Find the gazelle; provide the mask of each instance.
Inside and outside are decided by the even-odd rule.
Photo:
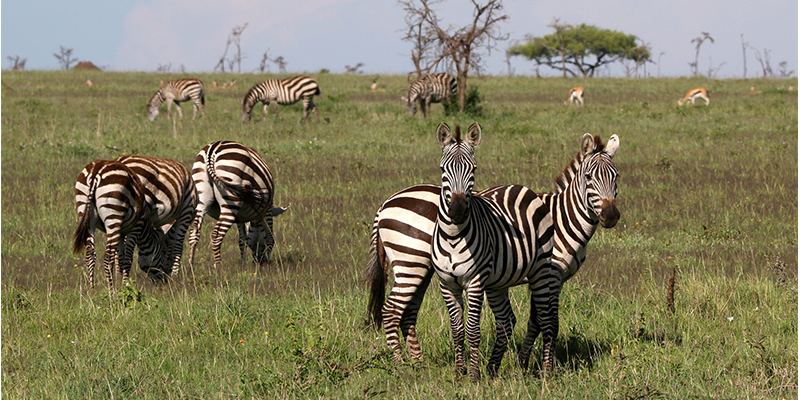
[[[707,107],[710,101],[708,94],[708,90],[702,87],[698,87],[690,90],[677,102],[679,106],[683,105],[685,102],[689,101],[694,104],[696,98],[701,98],[705,100]]]
[[[566,104],[571,104],[576,103],[574,104],[584,105],[584,100],[583,96],[584,92],[584,87],[578,86],[570,89],[568,96],[568,100],[563,103]]]

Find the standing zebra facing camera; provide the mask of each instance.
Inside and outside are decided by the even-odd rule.
[[[183,118],[180,106],[180,102],[192,100],[194,104],[193,107],[193,121],[196,117],[199,109],[204,116],[204,89],[202,81],[196,78],[183,78],[185,79],[171,80],[164,84],[162,80],[159,90],[146,103],[148,111],[148,119],[153,122],[159,114],[159,108],[163,102],[167,102],[167,119],[171,119],[171,108],[174,101],[180,118]]]
[[[372,228],[367,275],[370,288],[369,313],[375,324],[383,324],[388,346],[393,350],[395,361],[402,361],[398,329],[402,331],[411,359],[422,359],[422,352],[416,334],[417,317],[421,303],[434,272],[430,261],[432,235],[437,218],[440,186],[431,185],[416,185],[396,193],[384,202],[376,214]],[[619,147],[619,138],[614,134],[605,146],[599,137],[585,134],[581,140],[581,149],[555,179],[555,192],[539,195],[548,206],[554,222],[552,271],[558,284],[552,289],[557,295],[565,282],[577,273],[586,257],[586,247],[598,225],[613,227],[619,216],[616,206],[616,170],[611,160]],[[529,331],[518,355],[518,364],[527,369],[531,346],[544,325],[545,316],[532,297]],[[384,299],[389,267],[393,271],[395,282],[387,299]],[[492,187],[474,195],[485,197],[497,189]],[[545,362],[545,369],[553,366],[552,362]],[[581,184],[582,179],[591,184]]]
[[[402,96],[401,99],[406,102],[406,107],[410,116],[414,116],[417,111],[416,102],[419,102],[424,117],[427,117],[430,112],[430,107],[431,103],[440,103],[449,101],[450,93],[455,93],[457,89],[456,79],[446,73],[427,75],[418,79],[410,85],[409,85],[406,96]]]
[[[278,117],[278,105],[291,105],[302,99],[303,103],[303,121],[306,120],[310,112],[314,113],[319,123],[319,114],[317,108],[313,102],[313,96],[321,94],[316,80],[306,76],[296,76],[291,78],[279,79],[270,79],[264,82],[257,84],[250,89],[245,96],[243,102],[242,113],[243,123],[251,121],[253,107],[259,102],[263,102],[263,115],[266,120],[270,106],[274,105],[275,117]]]

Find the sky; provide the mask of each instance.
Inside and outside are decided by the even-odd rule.
[[[405,13],[395,0],[308,0],[299,1],[247,0],[138,0],[119,1],[97,0],[4,0],[0,5],[0,51],[3,70],[12,67],[8,57],[27,58],[26,69],[45,70],[60,69],[59,61],[53,56],[62,48],[73,49],[72,56],[110,71],[154,71],[167,68],[172,72],[212,72],[223,53],[231,29],[248,23],[241,36],[242,72],[256,72],[266,51],[271,58],[284,57],[287,72],[313,73],[326,69],[333,73],[344,73],[346,65],[364,64],[359,70],[366,74],[406,74],[414,69],[410,59],[411,43],[404,42]],[[707,31],[715,41],[702,44],[699,56],[699,72],[705,75],[711,70],[717,78],[741,78],[746,71],[748,79],[763,73],[752,48],[767,54],[773,71],[779,74],[779,63],[786,61],[785,71],[798,71],[798,0],[681,0],[659,1],[623,0],[505,0],[503,12],[510,17],[499,24],[501,31],[510,35],[485,59],[485,73],[492,75],[505,75],[510,71],[519,76],[536,74],[536,63],[521,57],[512,57],[507,64],[505,49],[528,36],[544,36],[554,31],[548,25],[556,19],[571,24],[586,24],[634,35],[650,46],[653,62],[646,67],[650,76],[688,76],[692,73],[689,63],[695,60],[695,45],[690,41]],[[465,0],[446,0],[433,6],[444,26],[466,26],[472,19],[472,2]],[[600,76],[625,76],[624,67],[619,65],[598,71]],[[548,67],[540,66],[537,71],[544,76],[561,75]],[[278,66],[268,63],[268,72],[278,72]],[[749,44],[743,57],[742,39]]]

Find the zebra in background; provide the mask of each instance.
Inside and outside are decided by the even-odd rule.
[[[218,220],[211,234],[211,243],[215,267],[221,264],[220,247],[225,234],[235,222],[239,225],[239,246],[243,264],[246,260],[246,246],[250,248],[256,261],[261,264],[267,263],[275,242],[273,232],[273,218],[283,212],[286,208],[273,208],[274,183],[272,174],[266,163],[256,150],[231,141],[217,141],[205,146],[197,156],[192,170],[192,174],[198,197],[198,202],[189,239],[189,264],[192,265],[203,219],[206,213]],[[247,222],[251,223],[248,231]]]
[[[416,323],[418,311],[433,273],[430,258],[431,248],[430,241],[438,212],[439,186],[429,185],[416,185],[395,194],[385,201],[375,216],[371,238],[367,275],[371,291],[368,309],[373,321],[378,324],[383,323],[389,347],[394,350],[395,360],[402,361],[398,332],[399,326],[407,343],[409,355],[412,359],[422,359],[422,354],[416,335]],[[578,188],[579,172],[587,157],[598,159],[605,157],[599,154],[605,152],[612,159],[620,143],[617,135],[611,136],[605,149],[599,136],[595,136],[593,144],[587,141],[587,133],[582,140],[582,148],[555,179],[555,191],[551,194],[540,195],[548,205],[554,221],[564,221],[554,226],[554,246],[551,260],[558,269],[553,269],[553,273],[560,273],[557,290],[576,273],[585,259],[585,248],[599,221],[597,212],[584,206],[589,201],[575,202],[567,199],[588,199],[589,193],[584,189],[576,189],[579,193],[564,193],[568,186],[574,181],[573,188]],[[518,356],[518,363],[527,369],[530,347],[538,334],[534,331],[530,331],[528,337],[529,342]],[[385,286],[389,266],[394,270],[395,282],[391,292],[384,305]],[[571,220],[571,215],[591,216],[592,226],[588,229],[575,225],[579,220]],[[590,174],[597,177],[602,169],[592,169],[587,167]],[[616,188],[616,176],[604,184]],[[484,195],[494,189],[488,189],[477,195]],[[613,226],[614,221],[608,219],[606,225]],[[532,321],[536,312],[533,308],[531,314]],[[615,198],[610,202],[615,206]],[[603,168],[615,168],[611,165]],[[578,241],[571,239],[581,237]]]
[[[417,111],[416,102],[419,101],[423,116],[427,117],[430,111],[430,107],[431,103],[436,103],[447,102],[451,93],[455,93],[457,89],[456,81],[453,77],[446,73],[427,75],[418,79],[409,86],[406,96],[402,96],[401,99],[406,102],[406,107],[410,116],[414,116]]]
[[[153,122],[159,114],[159,108],[163,102],[167,101],[167,119],[171,119],[171,108],[174,101],[180,118],[183,118],[179,102],[192,100],[194,104],[193,109],[193,120],[196,118],[198,109],[204,114],[204,89],[202,81],[196,78],[183,78],[185,79],[171,80],[164,84],[162,80],[159,90],[147,101],[148,119]]]
[[[94,243],[94,233],[97,228],[106,232],[106,244],[103,262],[109,289],[113,289],[113,267],[118,258],[119,268],[123,281],[127,281],[127,273],[130,269],[133,248],[140,242],[140,266],[154,281],[160,281],[172,271],[156,269],[161,265],[163,249],[158,240],[158,236],[147,216],[150,211],[145,198],[145,190],[139,179],[131,169],[116,160],[96,160],[85,167],[77,177],[75,187],[76,207],[79,219],[78,225],[73,235],[73,252],[78,253],[85,249],[85,259],[90,287],[94,287],[94,269],[97,262]],[[120,242],[125,250],[119,248]]]
[[[266,119],[270,105],[274,105],[275,117],[278,117],[278,105],[290,105],[295,103],[301,99],[303,100],[303,122],[312,110],[315,115],[318,123],[319,121],[319,114],[317,108],[313,102],[313,96],[321,94],[316,80],[306,76],[296,76],[291,78],[279,79],[270,79],[266,81],[255,85],[247,93],[243,101],[242,116],[245,123],[250,121],[253,108],[259,102],[263,102],[263,114]]]
[[[187,168],[181,163],[174,160],[138,155],[125,155],[115,159],[130,169],[138,178],[144,190],[145,201],[149,212],[147,217],[154,227],[162,227],[166,232],[164,239],[167,245],[167,253],[161,262],[166,263],[161,269],[168,271],[173,275],[179,271],[186,232],[192,221],[197,201],[197,196],[193,179]]]

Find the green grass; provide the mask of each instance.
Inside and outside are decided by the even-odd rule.
[[[315,100],[323,121],[300,124],[301,104],[280,108],[280,119],[254,117],[254,123],[242,125],[239,102],[248,88],[266,76],[223,74],[200,74],[208,89],[205,118],[166,121],[164,111],[153,124],[146,120],[145,103],[162,81],[178,75],[143,73],[2,71],[2,395],[12,398],[550,398],[797,398],[797,161],[798,113],[797,80],[595,79],[579,81],[587,89],[585,108],[561,105],[575,80],[495,77],[469,79],[482,96],[484,141],[477,150],[477,189],[515,182],[542,192],[552,190],[552,179],[576,151],[583,132],[621,138],[618,154],[620,222],[611,230],[599,230],[589,245],[587,263],[562,292],[556,372],[541,379],[537,363],[527,375],[511,363],[514,346],[502,365],[499,379],[472,384],[455,374],[447,313],[434,283],[423,304],[418,330],[425,361],[393,364],[381,332],[364,328],[367,292],[362,282],[372,217],[382,201],[395,192],[416,183],[439,183],[439,150],[433,134],[439,121],[469,126],[472,116],[445,116],[442,105],[433,105],[430,119],[408,117],[401,101],[406,77],[381,75],[378,82],[387,92],[370,92],[373,76],[316,74],[323,94]],[[270,266],[240,265],[234,231],[223,244],[223,266],[213,270],[209,241],[212,219],[205,222],[194,270],[184,268],[168,286],[153,286],[140,271],[133,271],[134,284],[109,297],[102,286],[87,289],[82,256],[70,254],[70,238],[77,222],[73,189],[76,174],[91,160],[133,153],[176,159],[190,166],[198,151],[210,141],[236,140],[259,150],[276,175],[276,205],[292,207],[275,221],[277,243]],[[526,288],[514,288],[511,296],[519,321],[513,342],[521,343],[528,314]],[[712,104],[678,107],[676,101],[689,87],[707,86]],[[482,353],[487,358],[494,339],[491,312],[484,313]],[[666,283],[676,269],[675,314],[666,310]],[[237,81],[235,89],[211,90],[211,81]],[[750,96],[751,85],[764,93]],[[540,343],[532,357],[541,358]]]

